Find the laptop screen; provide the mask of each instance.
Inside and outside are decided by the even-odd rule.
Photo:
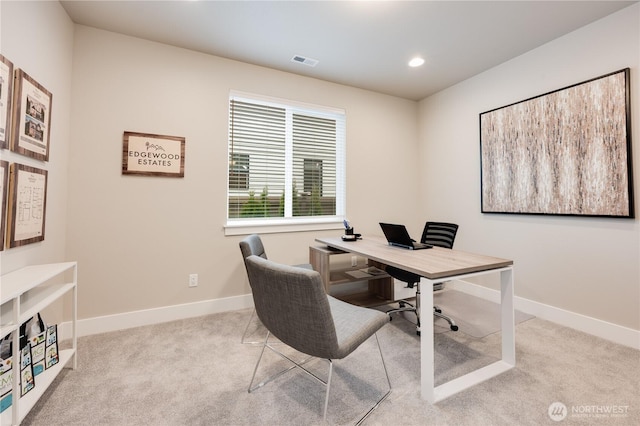
[[[384,223],[380,223],[383,232],[388,242],[393,245],[398,245],[411,248],[413,247],[413,243],[409,234],[405,226],[403,225]]]

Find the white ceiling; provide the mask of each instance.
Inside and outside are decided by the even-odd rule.
[[[76,23],[267,67],[410,99],[419,100],[632,4],[638,1],[304,1],[83,1],[60,1],[71,18]],[[293,55],[299,55],[320,61],[315,67],[291,62]],[[408,68],[407,63],[413,55],[421,55],[427,61],[421,68]]]

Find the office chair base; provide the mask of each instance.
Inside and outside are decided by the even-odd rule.
[[[416,334],[420,337],[420,320],[415,306],[406,300],[402,300],[398,302],[400,307],[399,308],[387,310],[386,313],[389,315],[390,321],[394,318],[391,314],[395,313],[406,312],[411,312],[415,314],[417,319],[416,328]]]
[[[412,312],[416,315],[417,319],[417,323],[416,334],[420,337],[420,321],[419,316],[415,307],[410,303],[404,300],[399,302],[400,308],[388,310],[386,312],[389,316],[391,321],[394,318],[390,315],[394,313],[407,312]],[[445,320],[449,323],[451,331],[458,331],[459,327],[458,326],[453,319],[441,313],[441,309],[437,306],[434,306],[434,316]]]
[[[455,324],[455,321],[451,318],[441,313],[441,309],[436,306],[435,308],[434,306],[434,316],[441,318],[447,321],[449,323],[451,331],[458,331],[459,327]]]

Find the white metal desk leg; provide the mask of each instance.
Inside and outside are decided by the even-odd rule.
[[[515,329],[514,306],[514,274],[513,267],[500,272],[501,284],[501,318],[502,340],[502,360],[510,365],[515,366],[516,361],[515,348]]]
[[[420,339],[421,351],[421,396],[431,404],[435,403],[435,395],[434,391],[435,385],[434,377],[435,373],[434,362],[434,341],[433,290],[433,281],[423,277],[420,284],[421,288],[421,300],[420,311],[421,333]]]

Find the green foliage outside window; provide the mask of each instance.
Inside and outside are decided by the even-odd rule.
[[[246,218],[275,217],[284,217],[284,212],[285,198],[284,194],[277,198],[268,196],[268,187],[264,187],[258,198],[253,190],[249,191],[247,200],[241,206],[239,217]],[[297,189],[294,181],[292,193],[292,210],[293,216],[317,216],[323,214],[323,209],[321,193],[320,189],[315,185],[310,194],[300,193]]]
[[[246,203],[243,204],[240,213],[240,217],[269,217],[268,189],[269,188],[265,187],[260,195],[260,199],[256,199],[254,190],[249,191],[249,197]]]

